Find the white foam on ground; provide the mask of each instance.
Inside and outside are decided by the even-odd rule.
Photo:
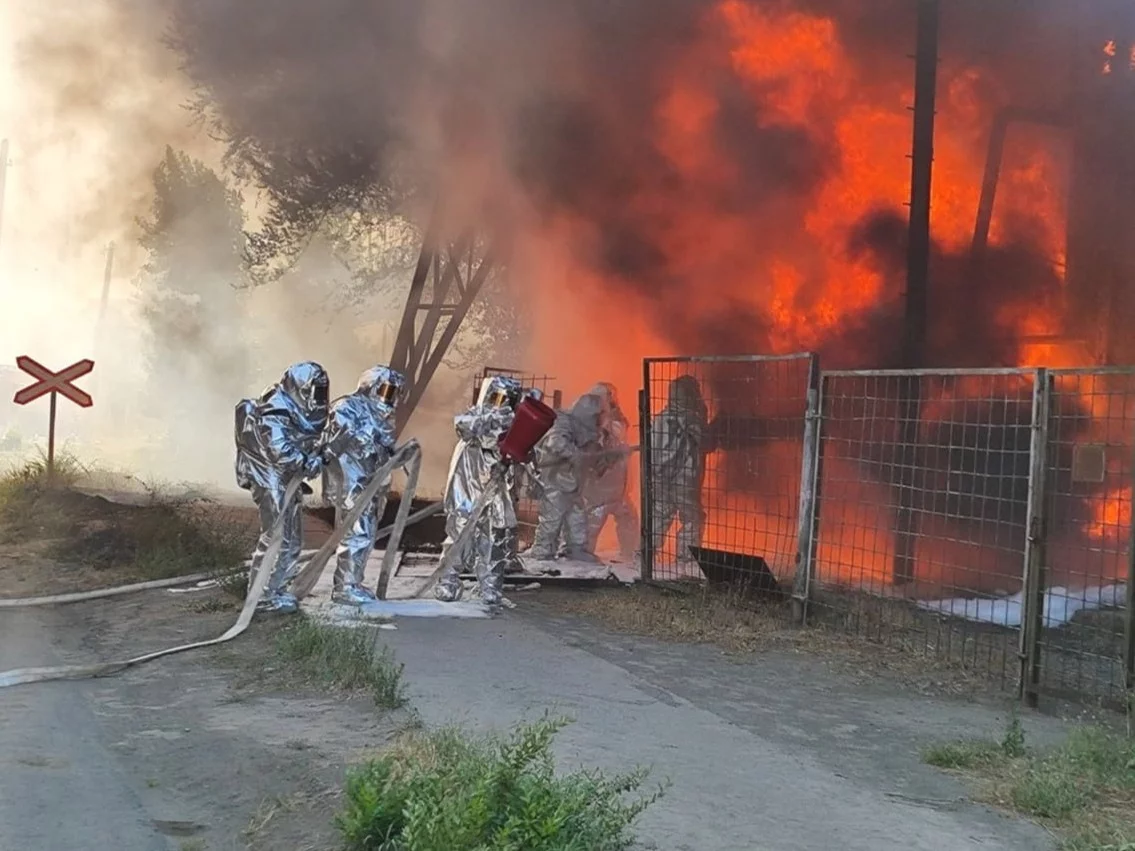
[[[388,599],[359,607],[338,605],[330,601],[335,567],[333,559],[323,571],[312,590],[302,603],[302,609],[315,617],[341,625],[370,625],[400,617],[429,618],[488,618],[489,614],[481,602],[473,600],[445,603],[428,598],[417,599],[410,596],[422,586],[423,577],[400,578],[397,574],[391,578],[388,587]],[[379,578],[384,551],[376,549],[367,561],[364,577],[364,585],[372,589],[376,586]],[[417,554],[403,554],[403,560],[422,561],[436,567],[437,556],[423,558]]]
[[[452,603],[447,603],[429,599],[418,599],[416,600],[393,600],[379,601],[360,608],[360,612],[367,617],[417,617],[428,618],[435,617],[482,618],[490,617],[481,601],[471,600],[464,600]]]
[[[303,602],[302,607],[304,612],[319,620],[342,626],[372,626],[377,623],[383,628],[395,628],[391,621],[400,617],[481,619],[490,617],[482,603],[474,600],[445,603],[431,599],[378,601],[361,607],[347,606],[325,602],[312,603],[310,599]]]
[[[402,553],[388,584],[387,599],[361,608],[332,604],[331,597],[334,569],[334,558],[330,561],[302,603],[303,610],[315,617],[343,625],[372,625],[400,617],[431,618],[480,618],[491,617],[480,600],[467,598],[456,603],[443,603],[428,597],[416,597],[426,579],[436,567],[439,559],[438,554],[416,553]],[[639,580],[640,574],[636,565],[624,563],[589,563],[566,560],[540,563],[559,572],[556,578],[572,580],[600,580],[615,579],[625,584],[631,584]],[[364,585],[373,589],[377,584],[385,551],[376,549],[369,557],[364,576]],[[540,575],[531,574],[523,576],[530,581],[522,590],[538,591]],[[315,550],[304,550],[300,558],[308,559]]]
[[[1074,616],[1081,611],[1092,611],[1123,606],[1126,598],[1126,584],[1114,584],[1073,590],[1063,587],[1054,587],[1046,591],[1044,598],[1043,625],[1047,628],[1061,627],[1070,623]],[[972,621],[1008,627],[1021,627],[1023,591],[1011,596],[993,599],[956,598],[931,601],[917,601],[918,607],[928,611],[934,611]]]

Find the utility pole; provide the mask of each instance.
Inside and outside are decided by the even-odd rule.
[[[96,361],[101,360],[102,356],[101,346],[105,335],[105,323],[109,302],[109,295],[113,271],[115,244],[111,242],[107,245],[103,282],[100,303],[94,333],[93,351]],[[101,376],[105,374],[105,370],[95,374],[95,392],[101,395]],[[109,406],[104,406],[102,410],[107,411]]]
[[[931,243],[930,216],[940,11],[940,0],[917,0],[917,18],[911,183],[905,303],[905,322],[902,352],[904,369],[917,369],[925,366],[925,343],[927,328],[929,272]],[[916,474],[921,406],[920,382],[916,375],[900,380],[900,469],[901,473],[892,578],[895,585],[906,584],[915,578],[918,525],[917,496],[925,487],[924,477]]]
[[[2,244],[3,230],[3,218],[5,198],[9,145],[8,139],[2,139],[0,142],[0,244]]]
[[[96,327],[96,341],[100,338],[108,306],[110,288],[113,271],[115,244],[112,242],[107,246],[103,285]]]

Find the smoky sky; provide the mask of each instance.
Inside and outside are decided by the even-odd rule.
[[[766,323],[756,308],[723,303],[721,315],[674,316],[674,299],[695,288],[704,293],[737,266],[732,257],[705,258],[695,281],[689,268],[676,268],[666,244],[674,209],[686,204],[751,219],[754,245],[780,246],[800,243],[800,224],[824,179],[844,167],[831,127],[809,118],[796,125],[764,121],[760,92],[741,85],[724,60],[698,65],[699,83],[712,89],[718,107],[713,130],[714,148],[732,164],[734,179],[725,184],[695,184],[672,166],[652,135],[651,122],[666,83],[681,71],[683,58],[703,38],[716,3],[709,0],[429,0],[171,0],[174,16],[169,39],[230,139],[233,158],[257,161],[261,180],[302,186],[308,197],[333,198],[342,187],[363,179],[408,187],[407,196],[469,192],[469,163],[482,179],[476,192],[520,195],[532,222],[567,215],[590,225],[589,260],[610,284],[663,305],[657,319],[679,349],[712,353],[760,350]],[[952,76],[974,66],[988,70],[976,106],[989,114],[1008,104],[1060,106],[1088,25],[1115,10],[1108,0],[1072,16],[1062,0],[953,1],[942,4],[940,95],[949,93]],[[934,246],[931,338],[927,343],[932,361],[953,365],[1007,362],[1014,351],[1006,329],[997,325],[998,304],[1027,295],[1044,298],[1058,285],[1039,250],[1023,234],[991,252],[983,275],[974,275],[965,256]],[[847,321],[825,346],[838,365],[896,365],[904,269],[904,211],[898,207],[871,214],[850,234],[847,251],[868,257],[887,277],[880,304]],[[915,38],[915,3],[906,0],[748,0],[752,7],[822,14],[836,21],[842,46],[871,78],[894,80],[897,92],[909,87]]]

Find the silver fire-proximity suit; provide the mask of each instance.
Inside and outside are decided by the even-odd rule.
[[[702,504],[702,488],[705,465],[705,443],[708,416],[697,379],[685,374],[669,384],[667,404],[651,424],[652,538],[655,551],[659,550],[675,517],[679,524],[676,539],[678,561],[692,561],[689,546],[700,546],[704,519]]]
[[[381,364],[362,373],[356,392],[334,401],[322,439],[321,453],[324,464],[324,497],[336,506],[338,517],[354,508],[356,498],[368,488],[375,472],[389,461],[395,449],[395,408],[405,383],[403,375]],[[360,606],[376,600],[375,594],[364,586],[365,567],[374,545],[379,523],[385,508],[390,477],[337,547],[332,602]]]
[[[237,485],[250,491],[259,509],[261,534],[252,558],[250,583],[258,570],[271,543],[270,533],[281,514],[285,516],[282,543],[277,561],[258,606],[259,610],[294,612],[299,608],[295,597],[285,589],[296,573],[302,545],[302,494],[298,490],[292,502],[284,505],[287,486],[298,476],[307,479],[317,477],[321,467],[318,449],[319,439],[328,415],[329,378],[322,366],[313,362],[301,362],[289,368],[278,383],[270,387],[257,399],[243,399],[235,409],[236,477]]]
[[[599,397],[588,394],[579,398],[570,411],[560,411],[552,428],[536,447],[536,464],[542,489],[538,524],[534,542],[527,554],[532,560],[545,561],[554,559],[562,534],[566,547],[566,555],[573,560],[594,561],[594,555],[588,550],[588,530],[581,490],[585,454],[599,450],[599,424],[602,402]]]
[[[453,419],[459,440],[451,467],[444,498],[447,534],[442,553],[443,560],[467,523],[475,504],[484,492],[495,472],[504,473],[503,484],[492,497],[467,548],[440,579],[435,590],[436,598],[449,603],[460,599],[463,589],[459,573],[470,570],[477,576],[482,600],[489,605],[499,605],[502,599],[503,576],[515,556],[517,521],[512,495],[513,486],[511,468],[505,468],[499,449],[499,441],[511,426],[522,391],[520,383],[508,377],[494,376],[483,384],[479,403]]]
[[[639,516],[627,494],[629,454],[627,435],[629,424],[619,405],[615,386],[602,381],[588,392],[600,398],[603,403],[600,419],[600,450],[605,453],[588,466],[583,485],[583,499],[587,514],[588,534],[588,551],[594,553],[600,534],[608,519],[614,517],[620,553],[624,559],[632,559],[639,546],[640,532]]]

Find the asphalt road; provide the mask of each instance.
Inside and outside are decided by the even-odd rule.
[[[20,686],[0,690],[0,851],[29,851],[34,848],[55,851],[168,851],[171,842],[155,828],[102,740],[101,728],[81,683],[60,682]],[[62,663],[52,648],[52,635],[65,621],[67,608],[56,609],[6,610],[0,618],[0,670]]]
[[[904,695],[885,685],[851,682],[805,654],[772,654],[738,662],[708,647],[684,647],[614,634],[520,601],[521,608],[496,620],[399,619],[398,630],[381,634],[405,664],[412,702],[427,723],[461,723],[498,728],[553,710],[576,719],[557,742],[563,764],[623,769],[645,764],[673,786],[640,823],[641,847],[668,851],[885,851],[1047,851],[1053,842],[1038,826],[971,804],[958,781],[921,763],[918,750],[933,740],[1003,730],[1004,716],[977,704]],[[157,667],[132,675],[148,687],[126,701],[127,677],[88,683],[48,683],[0,690],[0,851],[174,851],[180,842],[161,833],[153,817],[162,810],[137,781],[151,772],[163,782],[152,798],[179,788],[231,796],[278,769],[235,756],[265,725],[263,705],[252,705],[243,727],[215,699],[211,723],[182,719],[169,705],[200,688],[211,673],[189,667],[175,676]],[[0,668],[64,663],[52,646],[84,647],[93,640],[77,606],[52,610],[12,610],[0,617]],[[153,728],[169,738],[165,765],[134,766],[133,792],[115,741]],[[216,805],[178,798],[172,810],[204,822]],[[238,763],[227,787],[215,779],[217,766],[192,764],[203,756]],[[299,732],[268,730],[268,741],[258,746],[270,757]],[[314,721],[280,710],[281,720],[303,729]],[[112,622],[128,633],[132,601]],[[202,743],[179,739],[190,727],[205,729]],[[1051,722],[1032,716],[1026,722],[1032,736]],[[99,716],[121,702],[115,719]]]
[[[383,634],[405,666],[413,703],[428,724],[460,723],[497,729],[550,710],[576,719],[560,736],[558,754],[565,763],[623,770],[639,765],[652,766],[655,778],[673,782],[664,799],[644,815],[638,831],[644,847],[670,851],[898,851],[1045,851],[1055,846],[1041,828],[970,803],[958,781],[921,763],[918,750],[934,739],[1001,730],[1005,720],[986,707],[897,695],[881,687],[875,694],[826,671],[822,664],[795,654],[768,655],[743,663],[710,648],[666,645],[643,638],[608,634],[593,625],[528,606],[519,598],[520,608],[497,620],[398,620],[398,631]]]

